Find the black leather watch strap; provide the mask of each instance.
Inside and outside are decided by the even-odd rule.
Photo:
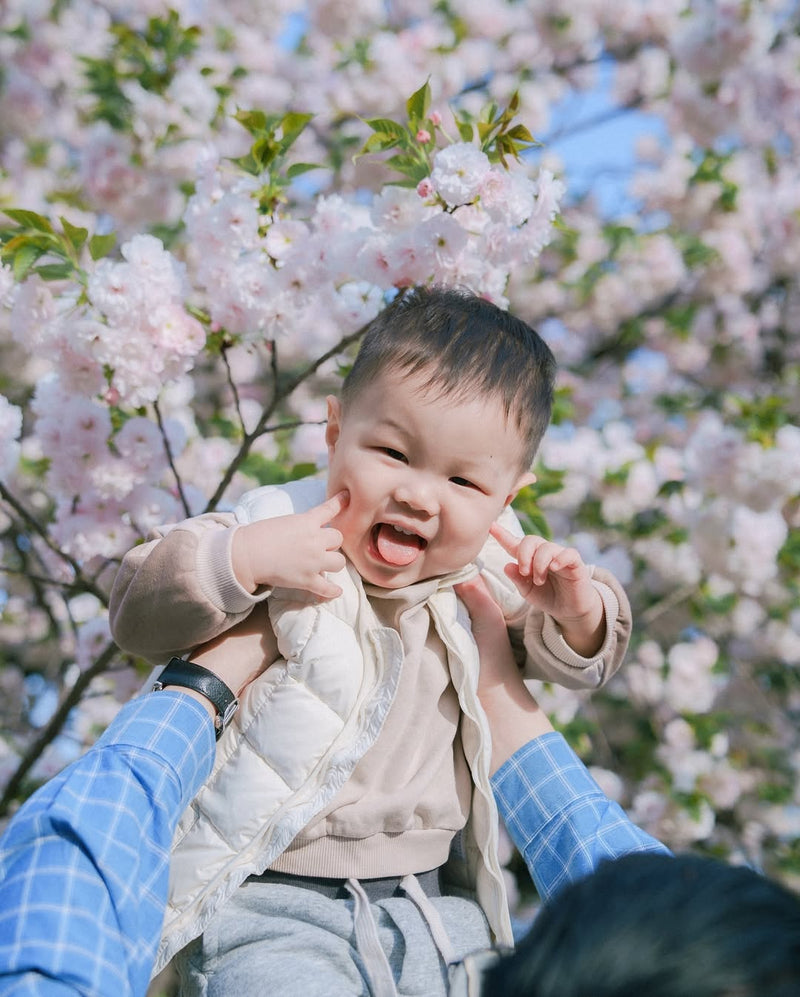
[[[235,715],[239,704],[238,699],[227,685],[214,673],[200,665],[174,656],[166,665],[153,686],[153,691],[159,691],[169,686],[176,686],[191,689],[204,695],[215,706],[217,713],[214,721],[217,740]]]

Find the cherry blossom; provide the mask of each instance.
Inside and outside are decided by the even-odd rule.
[[[22,429],[22,410],[8,401],[4,396],[0,395],[0,472],[4,477],[10,475],[14,470],[19,459],[20,448],[19,439]]]

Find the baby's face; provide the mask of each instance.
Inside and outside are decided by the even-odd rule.
[[[480,396],[467,401],[423,391],[424,376],[405,376],[392,371],[380,375],[343,410],[338,399],[330,397],[327,436],[329,451],[329,495],[348,489],[350,502],[333,523],[344,534],[343,551],[366,581],[385,588],[397,588],[458,569],[470,563],[484,544],[491,524],[522,487],[534,478],[519,471],[523,444],[517,428],[506,419],[499,400]]]

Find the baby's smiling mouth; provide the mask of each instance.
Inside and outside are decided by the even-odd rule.
[[[386,523],[379,523],[373,528],[371,537],[373,547],[384,562],[395,567],[403,567],[412,564],[427,545],[427,540],[417,534]]]

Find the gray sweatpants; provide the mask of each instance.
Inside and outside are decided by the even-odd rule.
[[[364,905],[365,898],[332,899],[310,889],[290,885],[248,880],[213,918],[203,935],[176,957],[182,997],[267,997],[389,997],[393,992],[406,997],[444,997],[448,989],[448,973],[441,949],[454,960],[491,944],[486,918],[476,901],[450,895],[427,898],[435,913],[425,912],[407,895],[396,895]],[[371,937],[383,955],[373,949]]]

